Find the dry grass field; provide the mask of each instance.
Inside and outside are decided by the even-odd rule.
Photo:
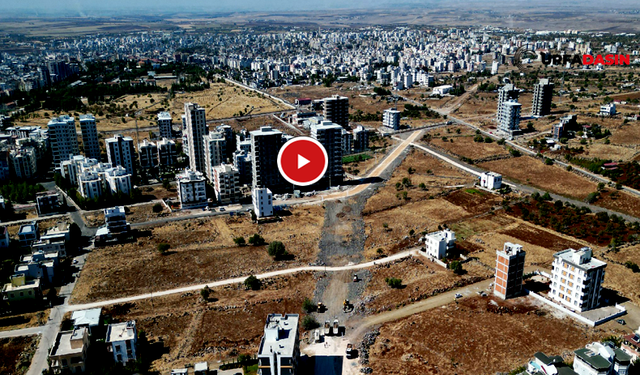
[[[468,158],[474,160],[481,159],[493,156],[504,155],[508,155],[509,154],[505,147],[497,144],[496,142],[487,143],[474,141],[474,135],[465,135],[459,136],[456,134],[446,134],[442,133],[440,137],[432,138],[428,143],[446,150],[455,155]],[[442,139],[446,136],[446,141]]]
[[[171,104],[170,112],[172,113],[173,118],[179,120],[184,111],[184,103],[189,102],[197,103],[202,107],[206,109],[206,118],[209,120],[233,117],[240,112],[243,114],[257,114],[282,110],[289,110],[290,108],[252,91],[244,89],[232,84],[222,83],[211,83],[210,88],[203,91],[182,93],[177,94]]]
[[[46,324],[51,309],[47,309],[43,311],[30,312],[17,315],[12,315],[0,317],[0,331],[6,331],[27,328],[40,326]]]
[[[522,156],[504,160],[492,161],[479,164],[480,167],[499,173],[512,180],[526,185],[530,185],[549,192],[577,199],[583,199],[590,193],[596,191],[597,184],[559,167],[555,165],[547,165],[539,159],[527,156]]]
[[[31,362],[31,359],[36,350],[38,341],[39,341],[38,336],[23,336],[25,337],[4,338],[0,340],[0,374],[15,375],[21,375],[26,373]]]
[[[465,263],[464,268],[467,272],[464,276],[458,276],[448,270],[423,258],[410,257],[390,264],[378,265],[371,269],[371,278],[366,287],[363,296],[367,313],[376,313],[392,309],[402,304],[408,304],[451,289],[492,277],[494,272],[476,262]],[[402,288],[394,289],[387,285],[385,278],[402,278]]]
[[[149,237],[141,237],[136,242],[120,244],[97,249],[91,252],[73,293],[73,302],[79,303],[137,294],[253,274],[281,268],[288,268],[314,261],[317,253],[320,233],[324,220],[324,213],[322,207],[310,206],[293,209],[290,216],[283,217],[283,222],[275,222],[258,225],[251,223],[249,216],[235,217],[217,217],[170,223],[151,229]],[[275,261],[267,255],[266,246],[236,246],[233,239],[238,236],[249,237],[257,232],[268,242],[279,240],[285,244],[286,250],[295,257],[292,261]],[[172,248],[164,255],[159,253],[156,246],[161,243],[167,243]]]
[[[235,359],[239,354],[252,354],[256,352],[263,330],[265,319],[269,313],[301,313],[302,303],[305,297],[312,297],[316,281],[321,276],[310,273],[303,273],[265,280],[261,291],[247,291],[238,285],[212,289],[209,302],[203,301],[198,292],[194,292],[113,306],[104,311],[118,321],[135,319],[140,329],[145,331],[151,342],[160,342],[163,349],[159,350],[152,366],[154,370],[166,373],[171,369],[192,365],[196,362],[207,361],[212,369],[217,367],[218,362]]]
[[[510,371],[526,363],[538,350],[550,355],[561,355],[567,359],[573,359],[572,351],[611,333],[600,328],[587,329],[568,318],[560,319],[553,317],[550,311],[527,298],[504,301],[490,297],[463,298],[458,304],[451,304],[383,325],[380,330],[380,335],[370,350],[370,366],[376,374],[437,374],[486,375]],[[497,353],[509,353],[509,355],[494,355]]]

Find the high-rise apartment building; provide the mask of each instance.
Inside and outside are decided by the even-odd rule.
[[[187,169],[182,173],[175,176],[178,184],[178,198],[182,209],[183,208],[193,208],[202,207],[207,205],[206,186],[206,181],[202,173]]]
[[[265,187],[277,192],[285,190],[289,185],[279,172],[277,161],[278,154],[281,147],[285,143],[281,132],[269,126],[264,126],[257,130],[251,132],[251,140],[252,170],[252,188]]]
[[[519,123],[520,125],[521,104],[514,100],[508,100],[502,104],[502,108],[499,121],[498,128],[500,130],[512,137],[520,132]]]
[[[153,142],[149,142],[146,138],[143,142],[138,145],[139,157],[141,167],[147,169],[156,167],[158,164],[158,148]]]
[[[326,98],[323,99],[324,107],[323,115],[325,119],[337,124],[348,130],[349,125],[349,98],[337,95],[333,95],[332,97]]]
[[[196,171],[207,174],[205,157],[203,137],[207,134],[207,129],[205,109],[194,103],[185,103],[184,107],[185,115],[185,119],[186,133],[188,145],[188,152],[190,167],[191,171]]]
[[[399,129],[401,112],[394,108],[390,109],[388,109],[384,110],[383,115],[383,126],[386,127],[390,129],[397,130]]]
[[[166,138],[170,139],[173,138],[172,122],[172,118],[170,112],[161,112],[157,114],[157,122],[159,130],[159,134],[160,138]]]
[[[519,90],[512,84],[507,84],[503,86],[498,90],[498,95],[497,112],[496,117],[497,121],[500,121],[502,112],[502,107],[504,103],[510,100],[518,101],[519,94]]]
[[[549,79],[540,79],[539,83],[534,86],[534,90],[532,102],[532,112],[533,116],[544,116],[550,114],[553,92],[554,84],[549,82]]]
[[[90,114],[80,115],[80,124],[82,137],[82,141],[84,150],[84,155],[89,158],[100,160],[100,151],[96,121],[94,116]]]
[[[226,161],[227,149],[227,141],[223,133],[212,131],[208,134],[203,136],[204,159],[205,161],[205,174],[209,181],[213,182],[213,167],[220,165]]]
[[[336,186],[342,184],[344,175],[344,172],[342,166],[342,133],[343,129],[340,125],[327,121],[323,121],[317,125],[311,125],[311,137],[319,142],[326,150],[328,158],[328,167],[321,181],[328,186]]]
[[[176,145],[174,141],[166,138],[164,138],[158,142],[158,160],[160,166],[171,166],[176,163],[177,151]]]
[[[240,189],[240,183],[239,179],[240,177],[237,169],[231,165],[224,164],[213,167],[213,178],[212,180],[217,200],[219,204],[224,204],[224,205],[236,202],[241,198]]]
[[[551,289],[549,296],[553,300],[570,309],[580,312],[592,309],[598,307],[600,303],[600,296],[602,285],[604,279],[606,263],[592,257],[592,251],[589,247],[584,247],[579,250],[571,249],[564,250],[554,254],[554,261],[552,265],[552,278]]]
[[[135,175],[135,169],[134,163],[135,159],[135,152],[133,139],[130,137],[124,137],[117,133],[114,137],[106,139],[105,141],[107,152],[108,162],[114,167],[119,165],[125,168],[128,174]]]
[[[64,115],[50,120],[48,124],[48,134],[51,150],[53,162],[56,168],[59,167],[60,163],[65,160],[69,160],[73,155],[79,155],[79,149],[77,135],[75,127],[75,118]]]
[[[522,287],[524,267],[526,252],[522,250],[522,245],[506,242],[502,251],[497,251],[496,270],[494,294],[503,299],[511,298],[519,295],[522,291]]]

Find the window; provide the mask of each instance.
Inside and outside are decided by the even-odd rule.
[[[565,287],[564,286],[560,286],[560,290],[563,291],[565,291]]]
[[[562,275],[565,276],[567,275],[567,271],[562,271]]]
[[[565,269],[568,268],[568,264],[566,263],[564,263],[563,266]]]

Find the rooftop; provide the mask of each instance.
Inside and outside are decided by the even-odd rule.
[[[288,314],[284,315],[278,314],[270,314],[267,319],[266,324],[264,329],[264,333],[259,350],[259,355],[268,355],[275,352],[283,356],[293,356],[297,335],[299,316],[298,314]]]
[[[158,120],[171,120],[171,114],[168,112],[159,112],[157,116]]]
[[[52,356],[63,356],[75,354],[81,354],[83,350],[84,344],[82,341],[82,345],[72,345],[72,341],[78,342],[78,340],[82,340],[84,336],[87,332],[86,328],[82,327],[83,328],[78,328],[71,331],[67,331],[59,332],[50,354]]]
[[[250,133],[252,138],[252,140],[254,136],[267,135],[282,134],[282,132],[276,129],[274,129],[270,126],[262,126],[259,130],[251,131]]]
[[[128,340],[132,340],[135,338],[136,330],[136,325],[135,321],[130,321],[121,323],[111,324],[107,328],[106,338],[106,342],[109,343]]]
[[[81,326],[86,325],[90,327],[99,325],[100,318],[102,309],[100,308],[91,309],[85,310],[74,311],[71,318],[74,322],[74,326]]]
[[[126,215],[126,213],[124,207],[125,206],[115,206],[117,207],[105,208],[104,211],[105,216],[116,215]]]
[[[588,270],[595,269],[601,267],[605,267],[606,263],[592,257],[592,253],[591,249],[587,247],[584,247],[579,250],[577,250],[570,248],[559,252],[554,254],[554,258],[557,258],[567,263],[584,270]]]
[[[444,229],[444,230],[433,232],[426,235],[425,238],[430,238],[434,239],[438,241],[442,241],[455,240],[455,233],[452,231],[448,229]]]

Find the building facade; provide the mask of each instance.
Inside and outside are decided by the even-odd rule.
[[[283,191],[289,185],[279,172],[277,162],[277,157],[281,147],[285,143],[281,132],[269,126],[263,126],[258,130],[250,132],[251,138],[252,172],[252,188],[265,187],[273,191]]]
[[[606,263],[592,257],[592,251],[589,247],[584,247],[579,250],[569,249],[554,254],[554,261],[552,267],[552,277],[551,290],[548,297],[571,310],[580,312],[589,310],[598,307],[600,303],[600,295],[605,273]]]
[[[178,186],[178,197],[181,208],[193,208],[202,207],[207,205],[206,186],[206,180],[201,172],[193,171],[187,168],[183,173],[176,175]]]
[[[311,125],[311,137],[319,142],[326,150],[328,158],[328,164],[326,172],[321,182],[327,186],[337,186],[343,183],[344,173],[342,163],[342,131],[344,130],[340,125],[327,121],[323,121],[318,125]]]
[[[170,112],[159,112],[157,115],[157,122],[159,130],[159,134],[160,138],[166,138],[170,139],[173,138],[172,122],[172,118]]]
[[[436,259],[442,259],[446,257],[448,251],[452,249],[455,245],[455,233],[449,229],[445,229],[440,231],[434,232],[427,234],[424,238],[425,246],[425,250],[428,255]]]
[[[540,79],[539,83],[534,86],[534,90],[532,102],[532,112],[533,116],[544,116],[550,114],[552,101],[553,91],[554,86],[553,83],[550,83],[549,79]]]
[[[493,172],[486,172],[481,174],[480,179],[480,186],[487,189],[494,190],[500,189],[502,186],[502,177],[500,174]]]
[[[239,175],[238,170],[233,166],[226,164],[223,164],[213,167],[213,183],[214,189],[218,203],[224,205],[237,202],[241,199]]]
[[[388,109],[384,110],[383,115],[383,126],[390,129],[397,130],[399,129],[401,112],[394,108],[390,109]]]
[[[48,135],[51,149],[51,153],[54,165],[58,167],[63,160],[68,160],[75,155],[79,155],[79,149],[77,135],[75,125],[75,118],[64,115],[50,120],[48,124]]]
[[[111,138],[105,140],[107,152],[108,161],[113,167],[122,166],[131,175],[135,175],[135,168],[134,164],[135,160],[135,152],[133,139],[129,137],[124,137],[118,134]]]
[[[187,139],[190,168],[193,171],[204,173],[206,174],[206,167],[203,137],[207,134],[207,129],[205,109],[194,103],[185,103],[184,107],[186,132]]]
[[[254,213],[256,214],[257,218],[268,217],[273,215],[273,195],[271,191],[267,188],[254,188],[252,191],[252,201],[254,209]]]
[[[347,130],[349,126],[349,98],[338,95],[334,95],[331,97],[323,99],[323,115],[325,119],[341,126]]]
[[[503,299],[511,298],[520,295],[522,291],[522,287],[524,268],[524,264],[526,252],[522,250],[522,245],[506,242],[502,251],[497,251],[496,270],[494,294]]]
[[[158,150],[158,161],[160,166],[171,166],[175,165],[177,156],[177,150],[176,145],[174,141],[166,138],[164,138],[160,141],[159,141],[157,146]]]
[[[136,347],[137,345],[137,334],[136,321],[132,320],[122,323],[110,324],[107,328],[105,343],[106,342],[108,350],[113,354],[113,358],[116,363],[121,363],[125,364],[131,361],[135,361],[137,357]]]
[[[223,133],[213,131],[203,137],[203,142],[205,165],[205,175],[211,183],[214,180],[213,175],[213,168],[222,164],[226,161],[227,149],[227,141]]]
[[[80,123],[84,153],[87,158],[92,158],[100,160],[100,151],[98,135],[96,121],[94,116],[90,114],[80,115]]]
[[[147,169],[156,167],[159,161],[158,154],[158,147],[154,143],[149,141],[146,138],[143,142],[138,145],[139,156],[140,164],[141,168]]]
[[[299,314],[270,314],[267,318],[264,330],[264,334],[259,346],[258,359],[258,375],[298,375],[298,363],[300,354],[299,343],[299,334],[298,330]]]

